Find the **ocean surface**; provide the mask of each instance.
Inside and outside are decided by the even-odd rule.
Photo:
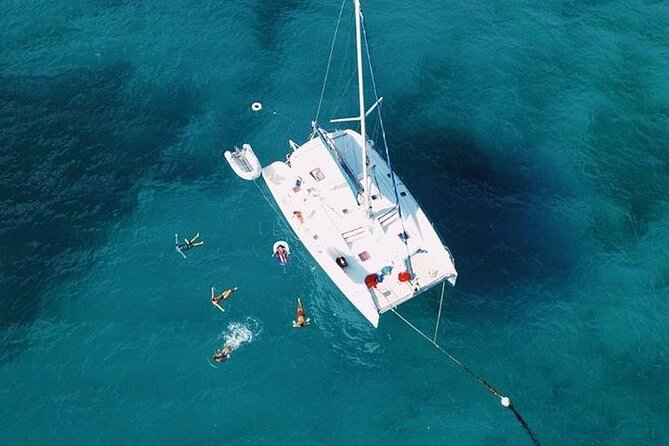
[[[319,0],[172,0],[1,0],[0,29],[0,445],[178,444],[531,445],[517,419],[477,382],[389,312],[375,331],[334,287],[267,202],[265,186],[237,179],[222,158],[222,151],[249,141],[264,164],[286,157],[289,139],[304,142],[316,115],[340,2]],[[363,4],[394,168],[422,205],[457,260],[459,283],[445,294],[438,342],[510,398],[543,445],[669,445],[669,2],[645,0],[577,1],[367,1]],[[355,114],[351,6],[346,2],[319,121]],[[400,307],[400,313],[431,335],[434,329],[441,289],[435,289]],[[206,243],[183,259],[174,251],[174,232],[185,238],[199,232]],[[210,286],[221,289],[238,285],[223,314],[209,303]],[[292,261],[283,268],[271,257],[272,243],[280,238],[292,244]],[[292,330],[296,297],[301,297],[313,324],[305,330]],[[239,345],[228,362],[214,365],[210,356],[230,338]],[[265,105],[259,114],[249,110],[255,100]]]

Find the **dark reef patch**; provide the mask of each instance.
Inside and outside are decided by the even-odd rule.
[[[126,64],[117,64],[95,69],[75,69],[55,76],[33,77],[0,77],[0,220],[0,249],[3,253],[0,262],[0,330],[31,324],[39,312],[42,290],[90,267],[95,249],[113,223],[132,211],[136,203],[136,184],[153,170],[160,158],[161,150],[174,142],[199,108],[196,96],[184,87],[175,86],[165,89],[152,86],[138,88],[132,85],[133,68]],[[8,360],[22,347],[23,341],[18,340],[2,352],[0,362]]]
[[[278,32],[286,21],[288,16],[296,12],[300,6],[304,5],[303,2],[295,0],[260,0],[257,4],[256,10],[258,17],[257,23],[261,25],[263,29],[259,29],[258,34],[261,43],[268,51],[276,51]]]
[[[419,85],[414,92],[386,105],[386,123],[394,168],[430,217],[443,240],[452,249],[459,273],[458,292],[487,295],[486,300],[503,302],[510,287],[538,281],[542,283],[565,280],[581,251],[582,234],[570,226],[568,218],[556,218],[550,204],[558,206],[570,193],[567,187],[559,182],[559,175],[534,155],[532,148],[511,146],[502,142],[497,146],[479,142],[467,129],[438,124],[436,119],[418,124],[406,117],[417,116],[417,106],[428,106],[433,98],[415,92],[430,91],[430,85]]]

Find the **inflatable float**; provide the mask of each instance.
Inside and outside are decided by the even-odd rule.
[[[274,243],[273,248],[273,252],[272,256],[277,258],[281,265],[287,265],[290,254],[290,248],[286,241],[281,240]],[[279,249],[283,246],[283,250]]]

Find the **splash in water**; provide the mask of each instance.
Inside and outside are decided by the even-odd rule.
[[[233,322],[229,323],[225,331],[221,334],[221,338],[224,339],[224,345],[229,346],[233,351],[238,349],[242,344],[251,342],[260,334],[262,330],[259,322],[251,317],[247,317],[243,322]]]
[[[218,368],[218,364],[227,361],[230,357],[233,351],[237,350],[242,344],[252,342],[254,338],[258,336],[262,330],[259,322],[251,317],[247,317],[243,322],[231,322],[217,339],[224,342],[222,347],[216,351],[213,357],[215,364],[208,360],[209,365],[214,368]]]

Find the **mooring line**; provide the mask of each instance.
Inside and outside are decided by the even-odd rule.
[[[400,314],[392,307],[391,311],[410,327],[450,359],[455,364],[460,367],[468,373],[487,389],[494,397],[499,398],[502,406],[512,411],[518,421],[529,436],[535,446],[541,446],[537,438],[521,415],[512,404],[509,398],[500,393],[497,389],[478,375],[445,349],[438,344],[435,340],[431,339],[419,329]]]
[[[455,364],[460,367],[468,373],[487,389],[494,397],[499,398],[502,406],[508,409],[512,412],[532,441],[535,446],[541,446],[537,438],[527,423],[511,402],[509,398],[500,393],[497,389],[474,372],[436,342],[437,333],[439,325],[439,318],[435,330],[434,339],[430,338],[418,328],[397,312],[395,308],[390,309],[396,315],[411,328],[436,348],[444,354]],[[281,217],[281,213],[277,206],[276,208],[266,195],[263,189],[254,180],[254,183],[261,193],[263,197],[274,211]],[[443,301],[444,290],[443,287],[440,302],[439,316],[440,318]],[[284,220],[279,218],[280,222]]]
[[[446,282],[442,282],[442,287],[440,301],[439,307],[436,324],[434,333],[433,342],[436,342],[440,321],[442,310],[443,301],[444,297],[445,287]]]

